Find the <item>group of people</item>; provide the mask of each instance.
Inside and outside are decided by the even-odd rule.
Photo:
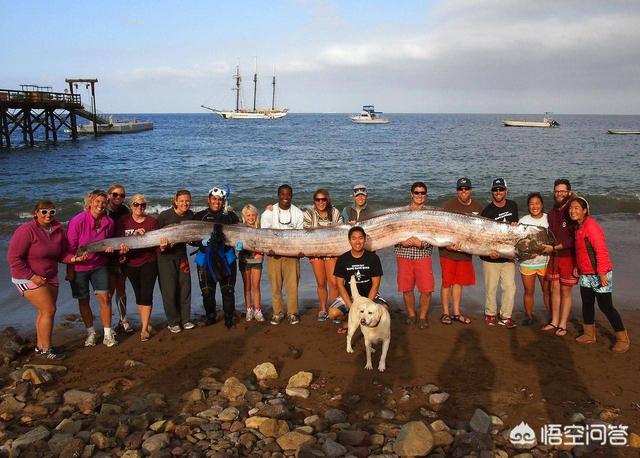
[[[338,257],[310,257],[319,303],[317,319],[342,323],[337,332],[346,333],[346,319],[352,302],[348,281],[354,274],[360,294],[388,307],[379,290],[383,271],[378,255],[365,249],[367,233],[357,224],[371,215],[366,185],[353,186],[353,204],[340,212],[332,203],[328,189],[318,189],[313,195],[313,205],[305,211],[292,204],[294,190],[285,183],[278,188],[276,202],[261,213],[254,205],[244,205],[239,216],[228,205],[228,192],[221,186],[209,190],[206,208],[196,213],[191,210],[192,196],[188,190],[177,190],[171,206],[156,217],[146,214],[147,204],[144,194],[134,194],[125,206],[125,187],[115,183],[107,191],[95,190],[86,195],[84,210],[70,220],[66,231],[55,219],[56,205],[47,199],[36,202],[32,220],[17,229],[9,245],[8,258],[13,282],[20,294],[36,308],[36,353],[46,359],[64,358],[51,344],[58,289],[57,263],[67,263],[67,277],[87,331],[85,346],[96,346],[97,336],[89,300],[91,287],[99,304],[104,346],[117,345],[116,332],[134,333],[127,316],[126,278],[132,286],[141,323],[140,340],[147,341],[154,331],[150,324],[155,284],[158,279],[169,331],[176,333],[196,327],[191,319],[191,280],[187,245],[162,238],[159,247],[130,250],[125,242],[114,252],[77,254],[78,248],[105,238],[134,236],[187,220],[192,220],[286,230],[322,227],[345,223],[353,226],[347,235],[351,249]],[[524,288],[524,325],[534,324],[533,306],[536,280],[540,284],[550,320],[540,329],[565,337],[572,304],[572,287],[580,283],[584,329],[577,342],[586,344],[595,342],[595,301],[610,322],[616,335],[615,353],[629,350],[629,336],[612,301],[612,267],[601,226],[590,216],[588,201],[572,193],[569,180],[559,179],[554,182],[554,207],[546,214],[541,193],[531,193],[527,199],[528,214],[519,218],[517,203],[509,199],[506,180],[500,177],[491,181],[491,202],[485,206],[472,197],[473,189],[470,178],[458,178],[455,197],[443,203],[443,209],[481,216],[511,224],[521,223],[542,226],[551,230],[557,243],[545,246],[543,254],[518,264]],[[225,326],[232,327],[235,322],[235,286],[238,269],[243,280],[247,320],[266,321],[261,305],[260,281],[265,260],[272,296],[271,325],[278,325],[285,319],[292,325],[299,323],[298,292],[301,259],[221,246],[211,239],[191,243],[197,252],[195,261],[207,326],[217,321],[216,289],[219,284]],[[407,313],[406,324],[428,328],[428,312],[435,285],[432,263],[433,246],[413,236],[394,247],[397,264],[397,285]],[[516,263],[494,252],[482,257],[485,292],[485,324],[514,328],[515,278]],[[472,257],[455,244],[440,248],[442,325],[472,322],[461,310],[463,287],[476,284]],[[408,209],[424,208],[428,197],[426,183],[418,181],[411,185]],[[119,315],[117,326],[112,330],[112,303],[114,296]],[[498,286],[501,290],[500,311],[496,299]],[[420,296],[416,305],[415,288]]]

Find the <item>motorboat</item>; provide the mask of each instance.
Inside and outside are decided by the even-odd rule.
[[[151,121],[138,121],[135,117],[129,120],[113,120],[112,116],[109,116],[109,124],[97,123],[96,128],[98,134],[120,134],[135,133],[149,130],[153,130],[155,124]],[[94,122],[89,122],[88,124],[78,125],[77,130],[78,134],[94,134]]]
[[[627,135],[640,135],[640,130],[628,130],[612,129],[608,129],[608,134]]]
[[[387,124],[390,122],[388,118],[380,116],[384,113],[375,111],[374,105],[364,105],[362,109],[361,113],[357,115],[351,116],[351,122],[358,124]]]
[[[550,128],[559,127],[559,123],[553,119],[551,112],[546,112],[542,121],[522,120],[504,120],[503,125],[507,127],[527,127]]]

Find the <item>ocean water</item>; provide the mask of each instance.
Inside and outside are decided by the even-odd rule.
[[[34,147],[22,146],[20,136],[15,136],[13,148],[0,147],[0,188],[3,194],[0,209],[0,253],[5,260],[8,240],[18,224],[27,220],[34,201],[47,197],[58,204],[58,220],[65,221],[81,210],[80,203],[85,193],[94,188],[106,188],[115,181],[124,184],[129,195],[140,192],[146,194],[152,212],[167,208],[176,189],[185,187],[193,192],[195,208],[205,206],[207,190],[216,185],[231,185],[231,205],[239,210],[246,202],[261,207],[276,200],[276,188],[284,182],[294,187],[294,203],[303,208],[311,205],[313,191],[320,187],[329,188],[334,204],[341,207],[351,202],[350,191],[353,184],[364,183],[369,189],[371,204],[379,209],[408,203],[410,183],[419,180],[427,182],[430,204],[437,204],[453,195],[457,177],[467,176],[472,180],[476,199],[488,200],[490,182],[496,176],[507,178],[510,194],[524,209],[526,194],[540,190],[550,206],[553,180],[558,177],[569,177],[575,190],[588,197],[595,215],[616,215],[635,226],[640,212],[640,136],[607,135],[608,128],[640,129],[640,116],[558,115],[559,129],[505,128],[500,121],[506,118],[542,118],[538,116],[491,114],[388,114],[390,125],[354,125],[347,114],[290,114],[285,119],[270,121],[226,121],[211,113],[198,114],[136,114],[137,119],[155,121],[154,131],[121,136],[83,137],[77,141],[63,140],[56,145],[41,141]],[[16,303],[5,266],[0,272],[0,304]]]

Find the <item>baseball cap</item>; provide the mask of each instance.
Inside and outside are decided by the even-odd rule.
[[[492,190],[496,188],[507,188],[506,180],[504,178],[500,177],[496,178],[492,181],[491,190],[492,188]]]
[[[471,180],[465,177],[464,177],[457,179],[456,188],[458,189],[462,187],[470,188],[471,190],[472,186]]]
[[[368,195],[366,186],[362,184],[359,184],[353,187],[353,196],[363,195],[366,196]]]

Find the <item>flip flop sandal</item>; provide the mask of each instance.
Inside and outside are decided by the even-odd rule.
[[[542,331],[553,331],[555,332],[558,328],[558,326],[554,325],[550,322],[541,328]]]
[[[347,328],[341,327],[340,327],[337,332],[339,334],[343,334],[347,333]]]
[[[429,327],[429,323],[427,319],[420,319],[418,322],[418,328],[421,329],[425,329]]]
[[[452,318],[453,321],[459,322],[463,324],[470,324],[471,322],[471,320],[465,316],[461,314],[457,315],[453,315]]]
[[[317,320],[320,321],[326,321],[329,317],[328,313],[329,312],[325,311],[318,315]]]
[[[440,318],[440,322],[443,324],[447,325],[451,325],[452,323],[451,316],[447,314],[442,314]]]
[[[331,321],[335,324],[338,325],[342,324],[343,321],[340,319],[335,319]]]
[[[567,335],[568,334],[568,330],[566,328],[558,327],[557,328],[556,332],[555,330],[555,335],[559,337],[563,337]]]
[[[409,317],[405,320],[405,324],[410,325],[415,325],[417,323],[417,319],[414,315],[413,317]]]

